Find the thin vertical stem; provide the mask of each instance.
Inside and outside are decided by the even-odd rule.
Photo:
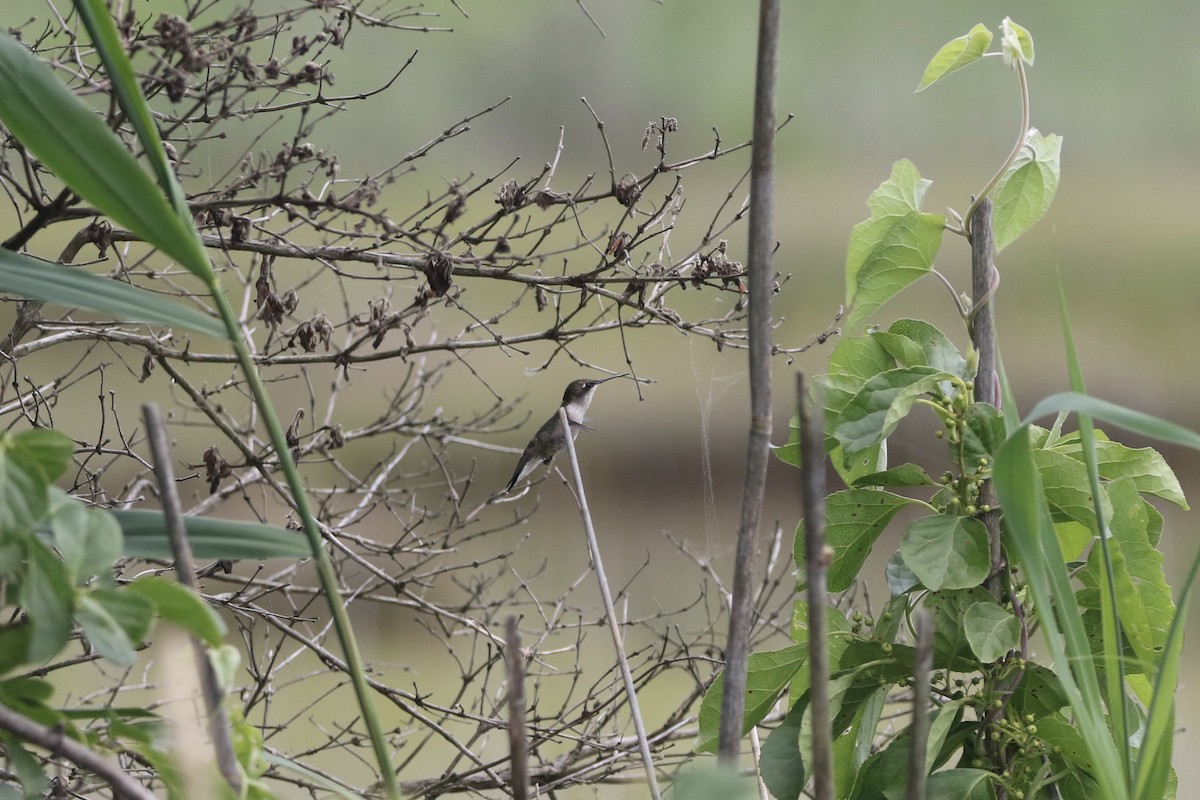
[[[177,581],[193,592],[198,591],[193,558],[187,537],[181,504],[178,497],[167,431],[159,409],[155,404],[143,404],[142,410],[154,463],[154,472],[162,505],[169,540],[175,562]],[[243,787],[243,776],[233,747],[230,724],[212,662],[208,659],[204,645],[193,635],[191,639],[207,712],[210,718],[210,731],[219,770],[236,795],[241,795]]]
[[[747,662],[753,610],[751,600],[758,523],[765,493],[771,427],[770,360],[773,229],[773,164],[775,132],[775,93],[780,12],[780,0],[760,0],[749,218],[748,277],[748,314],[751,415],[741,515],[737,539],[719,737],[718,757],[722,763],[736,768],[739,759],[744,716]]]
[[[510,750],[510,789],[513,800],[528,800],[529,793],[528,751],[525,730],[525,716],[526,712],[524,659],[520,647],[520,640],[516,617],[510,615],[505,621],[505,658],[507,673],[508,734]]]
[[[833,778],[832,727],[828,686],[830,675],[826,621],[828,557],[825,544],[825,477],[823,404],[819,387],[815,387],[815,393],[810,403],[807,398],[808,391],[803,373],[797,372],[797,385],[801,451],[800,474],[805,533],[806,573],[808,612],[808,656],[810,671],[810,706],[812,710],[812,772],[814,779],[814,800],[834,800]]]
[[[993,261],[992,201],[985,197],[976,207],[970,220],[972,253],[972,291],[973,307],[970,329],[973,345],[978,356],[978,367],[974,382],[976,399],[1000,407],[1000,393],[996,357],[996,336],[994,310],[994,296],[997,284],[997,276]],[[981,488],[979,504],[990,507],[981,517],[989,536],[990,570],[986,585],[990,593],[999,601],[1003,592],[1002,573],[1004,569],[999,520],[993,485],[989,479]]]
[[[660,800],[661,796],[658,785],[648,739],[645,729],[636,692],[636,686],[630,670],[616,613],[588,506],[573,437],[568,434],[565,439],[575,485],[576,496],[581,514],[592,563],[595,570],[607,618],[628,700],[646,776],[653,800]],[[559,420],[563,431],[570,431],[570,422],[565,408],[559,408]]]
[[[933,654],[932,639],[932,622],[928,610],[920,609],[916,614],[916,647],[913,677],[913,706],[912,719],[909,730],[909,761],[906,800],[925,800],[926,768],[929,728],[929,703]]]

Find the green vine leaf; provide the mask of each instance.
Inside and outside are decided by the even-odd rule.
[[[789,685],[794,674],[807,665],[808,645],[804,643],[789,646],[780,650],[754,653],[747,658],[747,699],[744,715],[744,731],[747,731],[765,717],[778,698]],[[700,733],[696,748],[700,752],[713,752],[717,747],[724,682],[723,671],[714,681],[702,700],[698,718]]]
[[[1099,475],[1106,480],[1114,480],[1121,477],[1128,477],[1132,479],[1140,492],[1160,497],[1187,511],[1188,505],[1179,481],[1163,456],[1152,448],[1133,448],[1104,438],[1101,432],[1097,431],[1096,452]],[[1072,434],[1059,440],[1051,450],[1064,453],[1081,462],[1083,458],[1077,434]]]
[[[979,660],[986,664],[994,663],[1011,651],[1016,650],[1020,642],[1020,622],[1013,614],[992,600],[986,600],[975,603],[967,608],[964,618],[964,628],[969,646]]]
[[[859,452],[881,443],[908,413],[913,405],[922,395],[936,392],[942,382],[953,379],[953,375],[931,367],[921,366],[888,370],[868,380],[847,404],[836,421],[834,435],[843,450],[845,459],[849,459]]]
[[[964,589],[980,585],[989,573],[988,534],[982,522],[975,518],[953,515],[933,515],[917,520],[907,528],[900,541],[900,551],[905,563],[918,577],[924,586],[933,591],[944,589]]]
[[[987,50],[993,39],[993,33],[981,23],[975,25],[968,33],[945,44],[933,57],[926,68],[920,83],[914,93],[920,93],[951,73],[968,65],[981,58]]]
[[[910,504],[926,505],[921,501],[874,489],[850,489],[830,494],[826,499],[826,542],[834,553],[827,577],[829,592],[843,592],[850,587],[870,552],[875,541],[899,509]],[[804,536],[804,522],[796,530],[795,561],[802,571],[805,565]]]
[[[1142,664],[1131,663],[1130,670],[1139,667],[1149,672],[1160,660],[1175,611],[1170,589],[1166,583],[1163,571],[1163,554],[1151,545],[1148,535],[1149,518],[1146,512],[1147,506],[1131,478],[1121,478],[1109,484],[1105,490],[1113,505],[1109,544],[1115,583],[1115,596],[1123,631]],[[1092,551],[1087,568],[1080,572],[1080,579],[1087,589],[1079,593],[1080,605],[1098,609],[1100,603],[1099,582],[1105,579],[1097,548]]]
[[[1017,239],[1046,213],[1055,195],[1060,180],[1060,158],[1062,137],[1054,134],[1042,136],[1036,128],[1031,128],[1026,136],[1024,146],[1008,170],[996,185],[993,194],[994,207],[993,224],[996,251],[1000,251]]]
[[[881,185],[868,199],[872,217],[855,226],[852,233],[847,260],[847,313],[845,328],[852,331],[864,323],[871,314],[902,289],[929,272],[942,242],[945,224],[942,215],[920,212],[920,203],[931,182],[922,178],[911,161],[902,160],[895,163],[890,179]]]

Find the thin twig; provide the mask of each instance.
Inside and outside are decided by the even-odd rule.
[[[810,707],[812,711],[812,773],[814,777],[814,800],[833,800],[833,776],[832,731],[829,690],[830,668],[828,654],[826,615],[828,557],[825,544],[824,469],[824,407],[818,385],[810,402],[804,372],[797,372],[797,398],[800,422],[801,463],[800,467],[801,495],[804,515],[808,614],[808,656],[810,671]]]
[[[636,693],[636,688],[625,652],[622,636],[586,499],[580,468],[572,436],[566,435],[565,440],[574,479],[574,488],[582,517],[592,563],[596,574],[608,622],[626,691],[647,779],[653,800],[661,800],[653,761]],[[559,409],[559,420],[563,431],[570,431],[570,423],[565,406]]]
[[[718,749],[719,760],[734,768],[739,760],[745,702],[747,664],[752,613],[753,572],[758,524],[765,493],[771,423],[770,379],[772,270],[773,236],[773,162],[775,131],[775,92],[780,10],[779,0],[761,0],[760,6],[748,241],[748,318],[751,415],[741,515],[737,540]]]
[[[176,489],[174,472],[167,429],[156,404],[143,404],[142,409],[155,466],[154,470],[179,583],[194,593],[198,590],[195,574],[195,566],[186,532],[181,504]],[[222,775],[237,795],[242,795],[243,776],[233,747],[230,724],[212,662],[208,658],[204,645],[194,635],[190,635],[207,711],[210,718],[210,728],[217,764]]]

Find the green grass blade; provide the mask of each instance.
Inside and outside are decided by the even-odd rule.
[[[1200,451],[1200,435],[1177,424],[1097,398],[1073,392],[1065,392],[1043,398],[1025,418],[1026,423],[1064,410],[1087,414],[1138,434],[1195,449]]]
[[[1126,787],[1132,784],[1132,756],[1129,740],[1129,723],[1125,698],[1125,671],[1122,657],[1123,633],[1117,602],[1117,592],[1109,530],[1104,517],[1102,505],[1103,490],[1100,484],[1094,430],[1091,414],[1079,412],[1078,417],[1081,451],[1087,473],[1095,516],[1099,532],[1099,545],[1104,578],[1101,585],[1102,657],[1105,679],[1105,695],[1117,747],[1121,754]],[[1070,380],[1073,392],[1086,397],[1086,388],[1075,345],[1064,293],[1060,281],[1059,288],[1060,312]]]
[[[124,50],[124,46],[106,4],[101,0],[76,0],[76,8],[96,47],[121,106],[136,133],[163,193],[191,235],[178,243],[188,248],[189,256],[181,261],[189,270],[209,281],[216,279],[202,245],[195,233],[186,200],[170,166],[164,146],[131,63]]]
[[[1128,793],[1116,746],[1108,730],[1090,649],[1080,612],[1048,509],[1044,489],[1032,454],[1028,423],[1009,437],[997,456],[992,479],[1003,510],[1008,541],[1015,550],[1034,600],[1046,642],[1074,716],[1074,723],[1085,743],[1095,770],[1095,779],[1106,800],[1126,800]]]
[[[304,536],[294,531],[252,522],[190,516],[184,518],[189,543],[196,557],[207,559],[259,559],[276,557],[305,558],[311,555],[308,543]],[[124,554],[131,556],[149,558],[172,558],[172,552],[167,536],[164,515],[159,511],[134,509],[112,512],[122,529],[124,537]]]
[[[219,321],[196,309],[119,281],[100,277],[80,270],[40,261],[8,250],[0,249],[0,291],[59,305],[84,308],[112,315],[120,320],[160,324],[172,327],[182,327],[223,339],[228,338],[225,329]]]
[[[0,118],[18,140],[73,190],[96,208],[196,274],[205,275],[198,270],[196,248],[200,246],[194,228],[173,211],[160,190],[129,151],[99,117],[56,78],[47,65],[9,35],[0,35]],[[201,247],[199,255],[208,263]]]

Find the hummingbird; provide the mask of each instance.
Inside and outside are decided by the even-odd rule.
[[[524,449],[510,480],[505,488],[504,493],[511,491],[516,484],[533,470],[539,462],[549,464],[553,457],[566,446],[566,439],[561,427],[557,410],[537,431]],[[565,408],[571,434],[573,438],[585,427],[584,416],[591,402],[595,390],[600,384],[626,375],[622,374],[602,379],[577,379],[567,385],[560,407]]]

